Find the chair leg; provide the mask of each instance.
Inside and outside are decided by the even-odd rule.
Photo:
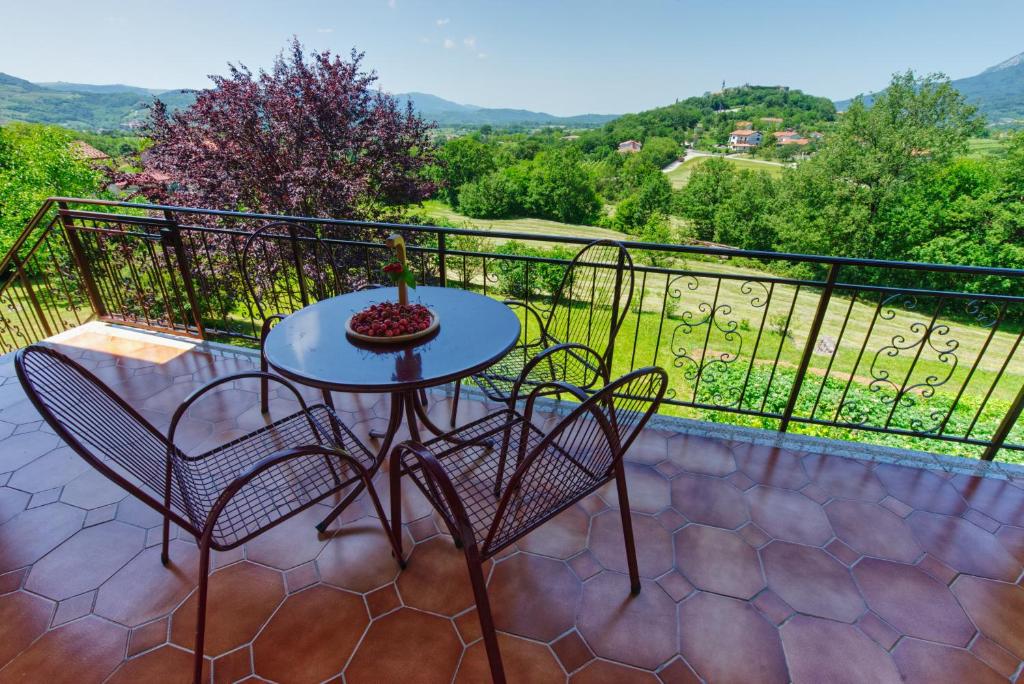
[[[455,380],[455,385],[453,397],[453,401],[450,416],[450,426],[455,427],[456,423],[461,389],[462,379]]]
[[[425,389],[418,390],[420,403],[425,407],[428,406],[429,402],[428,396]]]
[[[331,410],[335,410],[335,406],[333,400],[332,393],[328,390],[322,390],[322,395],[325,403]]]
[[[161,562],[166,567],[169,563],[169,545],[170,523],[170,517],[165,514],[163,520],[162,539]]]
[[[631,584],[631,593],[636,596],[641,590],[633,529],[631,522],[631,515],[626,484],[624,468],[620,457],[615,466],[615,477],[627,557],[627,562]]]
[[[197,601],[197,618],[194,650],[194,683],[198,684],[202,679],[203,662],[209,577],[210,548],[208,539],[200,539],[200,556],[199,583]]]
[[[477,551],[475,543],[471,543],[465,548],[466,558],[486,651],[494,684],[505,684],[506,681],[499,647],[482,568],[482,562]]]
[[[392,454],[389,465],[390,501],[391,513],[390,526],[392,531],[393,545],[401,567],[405,567],[403,548],[401,500],[401,459],[396,457],[397,448]]]
[[[265,377],[260,378],[260,408],[262,413],[265,414],[269,412],[269,380]],[[260,370],[265,373],[269,371],[269,366],[262,348],[260,354]]]

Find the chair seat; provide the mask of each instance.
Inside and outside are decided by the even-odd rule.
[[[281,419],[259,430],[217,447],[197,457],[181,455],[175,462],[175,475],[187,507],[187,516],[198,528],[202,527],[217,499],[233,480],[259,461],[279,450],[313,444],[321,444],[344,450],[372,473],[377,464],[374,457],[328,407],[317,404],[308,410],[314,426],[301,411]],[[268,526],[319,501],[349,484],[357,477],[351,466],[320,454],[291,459],[262,473],[240,489],[219,516],[213,534],[214,548],[228,548],[238,545]]]
[[[558,342],[549,339],[547,344],[536,343],[517,346],[496,363],[471,377],[490,400],[509,402],[515,382],[522,377],[522,384],[525,393],[531,388],[543,383],[557,381],[567,382],[583,389],[591,389],[601,377],[593,362],[579,355],[563,354],[561,363],[553,360],[549,363],[543,361],[533,366],[523,378],[524,368],[539,355]],[[546,396],[554,393],[545,391]]]
[[[522,440],[522,426],[527,424],[525,453],[529,453],[539,446],[545,434],[533,424],[528,424],[518,412],[506,409],[487,416],[425,443],[447,474],[463,504],[477,540],[483,544],[488,537],[503,493],[517,467],[517,458]],[[538,461],[550,460],[555,463],[535,463],[539,468],[531,468],[530,472],[545,472],[545,478],[525,477],[520,483],[520,492],[504,515],[501,527],[483,551],[487,554],[492,553],[521,535],[523,530],[537,526],[590,490],[595,489],[608,480],[608,473],[589,473],[578,459],[571,457],[558,447],[551,444],[538,457]],[[501,443],[506,427],[511,427],[507,455],[498,496],[494,493],[498,475]],[[409,471],[429,499],[433,498],[414,465]],[[443,502],[433,501],[440,511],[448,511]],[[453,444],[453,439],[464,443]]]

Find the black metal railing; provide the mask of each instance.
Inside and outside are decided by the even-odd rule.
[[[1019,420],[1024,401],[1024,271],[1004,269],[743,251],[713,247],[624,243],[637,257],[636,292],[614,345],[613,372],[617,374],[651,363],[668,369],[671,380],[663,411],[836,437],[876,435],[880,441],[909,447],[938,439],[954,452],[1015,460],[1024,449],[1024,429]],[[404,232],[421,282],[525,299],[538,308],[549,307],[551,291],[568,256],[590,239],[497,231],[262,215],[57,197],[47,201],[0,262],[0,350],[9,351],[95,318],[196,337],[251,343],[257,339],[262,320],[242,278],[246,239],[258,228],[282,220],[307,229],[266,236],[256,251],[262,275],[271,285],[265,306],[287,313],[308,304],[317,294],[295,284],[309,268],[301,242],[312,233],[330,252],[331,288],[335,293],[376,280],[387,252],[382,239],[392,231]],[[560,250],[518,249],[512,242]],[[588,302],[573,302],[571,309],[587,309]]]

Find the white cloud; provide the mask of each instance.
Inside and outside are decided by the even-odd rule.
[[[454,41],[450,38],[446,38],[443,43],[444,48],[447,49],[453,49],[456,45]]]
[[[329,34],[334,32],[334,28],[317,28],[316,31],[318,33],[325,34]]]
[[[450,23],[450,18],[443,18],[441,19],[437,19],[435,23],[438,27],[442,27]]]
[[[471,36],[463,38],[463,44],[471,50],[475,50],[476,46],[476,37]]]

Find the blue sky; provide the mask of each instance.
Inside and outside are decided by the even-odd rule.
[[[0,7],[0,70],[34,81],[116,82],[153,87],[204,87],[207,73],[223,73],[228,60],[256,68],[268,65],[290,36],[297,35],[307,46],[345,52],[354,46],[366,53],[365,65],[377,71],[382,87],[393,92],[423,91],[464,103],[542,110],[557,114],[616,113],[646,109],[732,83],[783,84],[837,99],[880,87],[897,70],[942,71],[955,78],[972,74],[1024,50],[1024,0],[773,0],[718,2],[682,0],[514,0],[338,0],[331,2],[248,0],[134,0],[4,0]]]

